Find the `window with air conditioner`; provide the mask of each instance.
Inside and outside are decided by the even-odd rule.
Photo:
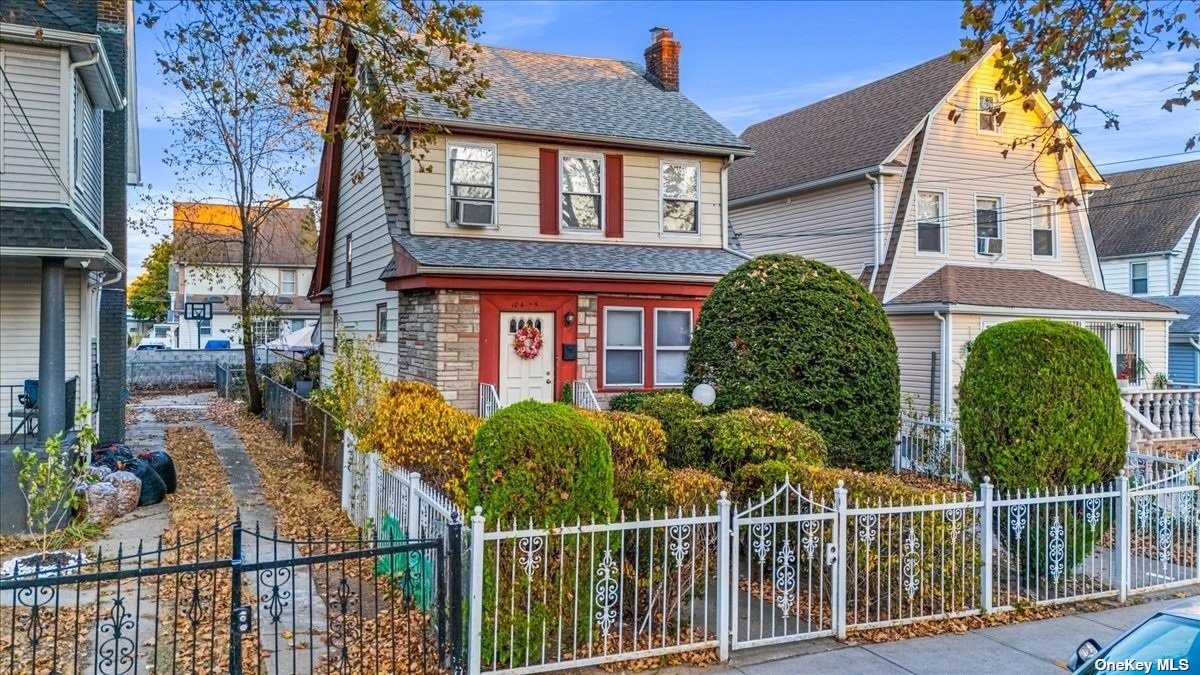
[[[976,251],[978,255],[987,256],[1001,256],[1004,251],[1004,244],[1002,236],[1000,216],[1001,207],[999,198],[979,197],[976,200],[976,232],[977,244]]]
[[[449,218],[452,224],[463,227],[493,227],[496,223],[496,163],[497,155],[495,146],[485,145],[450,144],[448,148]]]

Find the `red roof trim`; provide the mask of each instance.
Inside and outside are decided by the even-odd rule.
[[[344,136],[342,129],[347,115],[349,98],[340,75],[335,81],[331,95],[331,109],[328,118],[326,132],[328,136],[323,148],[320,173],[317,185],[317,195],[322,201],[321,217],[316,264],[308,293],[311,298],[330,285],[334,241],[336,240],[336,213],[339,205]],[[353,70],[357,57],[357,50],[346,40],[347,67]]]
[[[530,276],[488,276],[423,274],[388,280],[386,286],[388,290],[397,291],[424,289],[450,289],[484,291],[500,291],[643,294],[705,298],[710,294],[713,283],[658,282],[635,280],[619,280],[557,277],[549,278]]]

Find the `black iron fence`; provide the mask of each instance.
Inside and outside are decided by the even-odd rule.
[[[444,539],[388,540],[289,539],[247,528],[236,522],[131,551],[122,548],[107,557],[102,550],[91,560],[38,559],[0,579],[0,671],[8,673],[100,674],[171,673],[318,673],[457,672],[463,667],[462,532],[456,523]]]

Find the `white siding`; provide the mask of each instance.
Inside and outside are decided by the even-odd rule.
[[[0,155],[0,201],[7,203],[67,203],[62,186],[68,181],[67,161],[69,154],[68,144],[63,142],[65,122],[63,107],[70,102],[69,90],[64,91],[63,78],[66,57],[64,50],[19,46],[7,44],[2,47],[2,63],[7,80],[0,82],[0,96],[4,97],[0,109],[3,151]]]
[[[0,334],[0,385],[21,385],[25,379],[38,379],[40,319],[40,262],[31,258],[5,258],[0,264],[0,325],[4,326]],[[90,331],[82,326],[82,308],[81,299],[83,283],[81,272],[77,270],[67,270],[64,281],[66,329],[66,379],[82,374],[80,368],[81,358],[90,348],[84,335]],[[0,419],[7,420],[7,389],[4,398],[0,400]],[[85,382],[80,383],[78,403],[84,403]],[[7,436],[7,424],[0,428]]]
[[[397,294],[388,291],[379,276],[392,258],[392,248],[386,220],[378,158],[373,149],[364,149],[357,143],[346,143],[344,151],[336,234],[333,244],[333,263],[331,269],[331,282],[334,299],[330,310],[337,310],[342,331],[373,344],[385,377],[395,378],[397,354],[394,337],[387,343],[375,343],[376,304],[387,303],[394,329],[396,324]],[[353,260],[351,285],[346,284],[346,236],[352,237]],[[327,349],[325,359],[331,362],[335,358],[331,349]],[[356,183],[352,177],[361,172],[362,180]]]
[[[985,63],[950,98],[948,104],[932,113],[913,191],[937,191],[945,193],[948,251],[942,255],[917,255],[915,236],[915,198],[909,200],[905,230],[901,237],[885,300],[891,299],[944,264],[960,264],[1037,269],[1075,282],[1090,285],[1085,267],[1090,264],[1083,241],[1078,238],[1087,224],[1086,215],[1074,206],[1056,208],[1057,232],[1056,259],[1033,258],[1030,211],[1035,200],[1051,200],[1062,195],[1076,195],[1082,203],[1081,192],[1073,177],[1058,167],[1057,162],[1025,144],[1011,149],[1005,157],[1000,153],[1013,139],[1035,133],[1041,122],[1036,112],[1022,112],[1019,101],[1004,104],[1006,115],[1000,135],[977,131],[977,94],[992,87],[999,77],[993,67]],[[1005,251],[999,258],[976,256],[974,203],[977,197],[999,197],[1002,202],[1001,220]],[[963,114],[956,124],[947,118],[953,105]],[[1038,187],[1046,191],[1042,197],[1035,194]]]
[[[864,178],[860,181],[813,191],[788,198],[731,209],[730,219],[740,245],[746,252],[756,256],[771,253],[792,253],[830,264],[856,277],[874,257],[874,235],[873,230],[874,204],[871,184]]]
[[[931,406],[930,392],[932,388],[934,398],[932,402],[936,402],[939,389],[939,379],[941,339],[941,322],[931,314],[915,315],[891,315],[889,319],[897,343],[900,371],[902,405],[910,405],[918,411],[927,411]]]
[[[1173,277],[1177,275],[1182,258],[1169,259],[1163,255],[1143,258],[1126,258],[1102,260],[1100,264],[1105,290],[1131,296],[1131,263],[1147,263],[1148,291],[1145,295],[1170,295],[1173,288]]]
[[[624,180],[624,236],[620,239],[605,239],[601,233],[560,234],[554,238],[609,243],[630,243],[690,246],[720,246],[722,241],[721,205],[722,201],[720,174],[723,160],[690,158],[601,148],[571,148],[559,150],[598,154],[621,154],[623,158]],[[539,148],[556,146],[514,141],[493,141],[455,136],[454,141],[494,144],[498,155],[497,177],[498,227],[494,229],[464,228],[449,225],[447,216],[446,139],[442,136],[429,148],[422,162],[424,171],[411,172],[412,231],[417,234],[534,239],[544,238],[539,229]],[[660,159],[678,159],[701,163],[700,208],[700,234],[661,234],[659,221],[660,201],[659,179]]]
[[[73,159],[73,171],[78,167],[73,186],[75,203],[78,211],[90,220],[97,229],[102,228],[102,173],[103,169],[102,152],[102,111],[92,107],[81,81],[77,78],[74,88],[75,101],[73,143],[76,147],[71,151],[80,153],[77,163]]]

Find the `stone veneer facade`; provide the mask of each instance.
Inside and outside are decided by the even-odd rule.
[[[423,290],[400,292],[397,317],[397,374],[399,378],[429,383],[437,387],[451,405],[466,412],[476,413],[478,409],[479,335],[479,293],[470,291]]]

